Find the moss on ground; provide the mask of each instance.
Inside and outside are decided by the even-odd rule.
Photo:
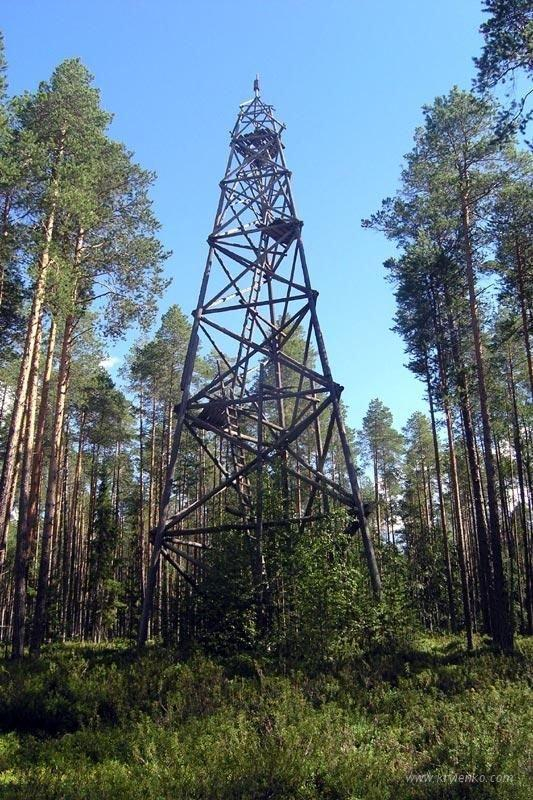
[[[39,662],[0,662],[0,798],[16,800],[213,800],[246,799],[409,800],[443,798],[493,798],[529,800],[531,783],[532,725],[532,641],[522,640],[514,657],[495,654],[480,642],[477,651],[467,656],[458,639],[423,637],[399,653],[375,653],[310,676],[294,671],[284,676],[248,657],[216,662],[199,655],[181,663],[173,653],[155,648],[139,658],[124,645],[94,647],[70,645],[50,648]]]

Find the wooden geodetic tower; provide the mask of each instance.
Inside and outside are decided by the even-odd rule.
[[[175,428],[146,585],[139,636],[140,645],[146,640],[160,556],[180,569],[180,563],[195,562],[206,537],[231,528],[239,530],[249,539],[252,575],[259,597],[269,588],[263,556],[263,539],[272,527],[316,523],[328,513],[331,502],[346,506],[354,513],[353,529],[360,531],[374,593],[380,595],[380,579],[352,457],[340,409],[341,386],[333,381],[316,309],[317,292],[311,286],[301,235],[302,223],[296,215],[281,137],[284,126],[273,116],[273,108],[262,101],[256,79],[253,99],[242,104],[231,136],[230,151],[213,230],[208,239],[209,248],[181,382],[181,399],[175,410]],[[185,435],[195,444],[212,466],[214,478],[200,496],[173,498],[176,468]],[[264,472],[278,465],[284,511],[272,520],[265,516],[263,497]],[[216,376],[193,389],[192,378],[201,338],[216,355]],[[345,464],[344,486],[328,466],[333,443]]]

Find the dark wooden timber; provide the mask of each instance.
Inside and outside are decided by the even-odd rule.
[[[161,552],[190,583],[187,566],[193,571],[202,563],[203,551],[212,535],[229,530],[240,531],[249,543],[252,574],[260,624],[264,624],[269,591],[267,570],[262,553],[263,540],[279,527],[312,525],[323,520],[332,503],[347,507],[353,520],[349,530],[360,532],[375,596],[380,595],[380,578],[365,519],[368,509],[362,499],[340,407],[341,386],[333,381],[316,309],[318,294],[311,285],[302,240],[302,222],[296,214],[281,138],[284,126],[274,117],[273,108],[262,101],[256,82],[253,99],[242,104],[230,140],[230,152],[223,180],[196,309],[180,387],[181,395],[175,409],[175,430],[161,497],[158,525],[151,537],[153,547],[146,582],[138,640],[140,647],[146,642]],[[196,457],[209,464],[210,474],[199,496],[176,492],[177,461]],[[272,520],[263,501],[263,484],[277,461],[281,502],[278,517]],[[211,379],[192,383],[201,339],[217,358],[217,375]],[[340,445],[348,486],[344,487],[333,474],[329,458],[333,444]],[[319,496],[321,513],[311,513]],[[188,544],[196,550],[195,557],[188,553]]]

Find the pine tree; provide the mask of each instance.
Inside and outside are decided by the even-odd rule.
[[[507,152],[513,145],[504,146],[494,136],[496,110],[493,104],[455,88],[447,96],[436,99],[433,105],[424,108],[425,126],[416,132],[414,149],[407,157],[407,165],[402,177],[402,187],[396,203],[390,201],[370,223],[382,225],[390,236],[405,244],[420,237],[415,228],[416,222],[422,220],[430,236],[461,265],[468,301],[468,316],[472,345],[483,442],[492,574],[487,575],[494,641],[503,649],[512,649],[513,639],[509,600],[502,556],[501,531],[491,414],[487,389],[487,371],[483,338],[482,321],[477,292],[477,282],[482,265],[481,255],[487,243],[485,230],[478,221],[490,212],[497,188],[505,183],[514,165]],[[413,211],[413,217],[407,218],[407,209]]]
[[[401,435],[394,429],[391,411],[377,398],[370,402],[367,412],[363,420],[363,426],[359,433],[360,451],[367,462],[371,464],[374,481],[374,495],[376,522],[378,541],[383,540],[382,522],[384,518],[386,531],[386,542],[394,543],[395,536],[396,498],[398,491],[398,482],[399,466],[403,443]]]
[[[89,86],[95,106],[88,110],[87,129],[91,135],[78,159],[69,159],[67,188],[59,193],[55,231],[57,260],[63,266],[55,289],[61,293],[64,324],[57,385],[45,512],[41,548],[41,564],[31,644],[32,652],[37,653],[44,636],[50,564],[49,550],[56,511],[58,471],[66,396],[68,391],[72,343],[76,326],[96,300],[100,327],[109,338],[120,336],[131,322],[149,324],[155,310],[156,299],[166,284],[162,277],[161,263],[165,255],[156,236],[158,225],[153,215],[147,192],[154,177],[131,162],[131,156],[123,146],[109,140],[105,131],[110,118],[99,110],[97,92],[90,87],[92,78],[79,61],[69,61],[59,67],[54,78],[61,81],[68,79],[70,87],[78,87],[79,95],[72,95],[72,103],[82,101]],[[79,114],[87,110],[81,105]]]
[[[475,87],[483,93],[502,84],[513,84],[514,78],[523,73],[527,77],[533,75],[533,11],[530,0],[483,0],[483,11],[491,16],[481,26],[480,31],[485,39],[481,56],[474,59],[478,72]],[[523,131],[533,112],[527,110],[526,104],[531,90],[518,100],[509,92],[510,106],[503,114],[500,121],[500,130],[507,130],[518,122]]]

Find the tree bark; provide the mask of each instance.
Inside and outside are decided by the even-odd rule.
[[[510,606],[503,564],[499,513],[497,495],[491,418],[489,410],[482,339],[479,320],[476,292],[474,263],[471,236],[471,227],[468,188],[468,177],[466,171],[462,174],[463,186],[461,197],[461,206],[464,249],[471,325],[473,338],[484,450],[484,456],[489,516],[489,527],[493,573],[492,607],[491,611],[493,640],[497,647],[505,651],[513,650],[513,633]]]
[[[36,428],[34,454],[30,495],[28,507],[28,521],[31,546],[35,543],[37,536],[39,498],[44,456],[44,436],[49,407],[48,403],[54,356],[57,328],[55,320],[52,316],[50,324],[47,353],[42,381],[42,385],[38,419]]]
[[[529,319],[529,314],[526,297],[526,290],[524,278],[524,267],[523,258],[519,242],[517,239],[515,247],[517,284],[523,336],[527,363],[531,397],[533,398],[533,364],[530,339],[529,333],[531,327],[531,323]]]
[[[439,510],[441,522],[441,529],[443,544],[443,551],[445,567],[450,625],[452,632],[456,630],[456,623],[455,606],[453,594],[453,580],[447,528],[446,512],[443,493],[439,446],[436,428],[433,396],[429,371],[429,367],[426,358],[426,376],[432,433],[435,461],[435,465],[439,502]]]
[[[45,510],[41,547],[41,554],[34,622],[30,644],[30,651],[32,655],[39,655],[41,646],[45,636],[47,616],[47,605],[49,589],[52,535],[56,510],[58,478],[64,415],[69,381],[72,338],[76,320],[73,313],[69,313],[66,319],[59,368],[48,475]]]
[[[450,471],[450,478],[453,502],[455,507],[457,542],[459,565],[461,581],[461,587],[465,628],[468,650],[473,650],[472,618],[465,551],[465,541],[459,485],[452,422],[448,403],[444,402],[444,409],[449,449]]]
[[[510,379],[509,384],[513,414],[513,442],[514,446],[520,497],[520,520],[522,531],[522,538],[524,558],[525,606],[527,622],[527,628],[525,632],[530,635],[533,633],[533,571],[531,559],[527,520],[527,509],[524,474],[524,469],[516,393],[514,378],[512,359],[509,358]]]
[[[42,328],[39,324],[29,379],[25,418],[25,429],[21,467],[20,482],[19,515],[14,570],[14,595],[12,645],[12,658],[17,659],[22,658],[24,654],[26,623],[26,607],[28,570],[30,558],[30,539],[31,531],[29,515],[29,506],[31,490],[32,470],[34,455],[34,444],[38,388],[41,338]]]
[[[44,243],[38,267],[38,274],[27,328],[23,353],[19,370],[15,400],[7,439],[5,456],[0,481],[0,568],[4,562],[7,532],[11,507],[16,459],[20,443],[22,422],[28,391],[31,370],[36,346],[40,333],[43,306],[46,292],[46,282],[50,264],[50,249],[55,223],[55,204],[48,216],[45,226]]]

